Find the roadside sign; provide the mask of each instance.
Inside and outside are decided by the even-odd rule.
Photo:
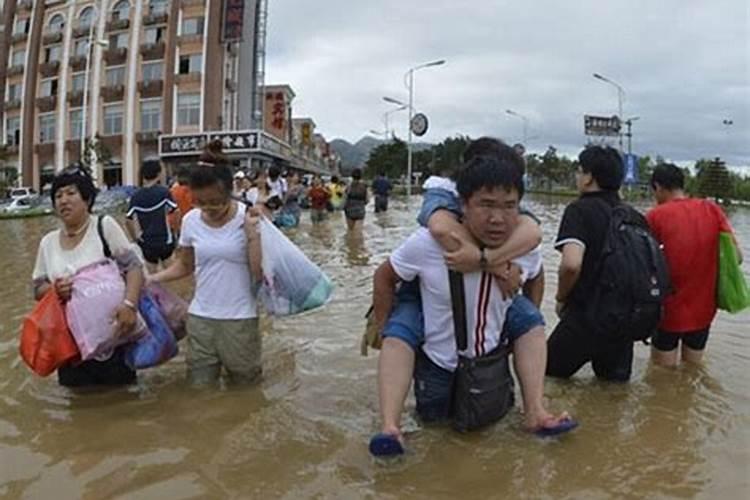
[[[625,172],[624,183],[629,185],[638,184],[638,157],[633,154],[625,154],[623,157],[624,170]]]
[[[412,118],[411,125],[411,129],[414,134],[419,137],[423,136],[427,132],[429,125],[428,118],[423,113],[418,113]]]
[[[621,126],[621,122],[619,116],[605,117],[588,115],[584,115],[585,135],[604,136],[617,136],[620,134]]]

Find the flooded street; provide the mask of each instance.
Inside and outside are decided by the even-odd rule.
[[[720,312],[709,339],[705,368],[658,369],[649,366],[647,346],[637,345],[633,381],[625,386],[597,383],[589,366],[570,382],[548,380],[545,393],[553,410],[567,410],[583,424],[577,432],[558,440],[540,440],[523,433],[518,409],[490,430],[463,436],[443,428],[422,428],[411,415],[405,419],[410,454],[396,464],[377,464],[367,453],[368,438],[378,430],[375,353],[361,358],[359,344],[370,299],[372,271],[415,226],[416,198],[410,212],[399,199],[388,214],[376,217],[369,206],[363,237],[347,237],[343,215],[338,213],[322,226],[311,229],[308,212],[290,237],[331,276],[337,287],[333,302],[323,310],[287,320],[264,321],[264,380],[258,387],[210,392],[187,388],[183,353],[165,366],[142,372],[137,387],[82,395],[57,386],[54,375],[44,380],[33,375],[18,357],[18,329],[23,316],[32,308],[30,278],[39,239],[58,222],[52,217],[0,222],[0,497],[10,499],[41,499],[334,498],[347,499],[526,498],[530,499],[669,498],[742,499],[750,496],[750,313],[733,316]],[[546,288],[544,310],[549,333],[556,322],[554,303],[558,257],[551,245],[567,199],[531,197],[528,206],[544,221]],[[750,210],[730,213],[746,256],[750,256]]]

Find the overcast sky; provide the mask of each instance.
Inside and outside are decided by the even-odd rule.
[[[505,113],[508,108],[529,117],[529,150],[544,150],[550,143],[565,153],[576,153],[584,143],[583,114],[609,115],[617,114],[617,93],[615,88],[592,77],[595,71],[621,84],[626,92],[624,117],[641,117],[633,126],[633,152],[683,161],[720,155],[734,165],[750,165],[750,0],[608,0],[542,1],[504,0],[464,1],[424,0],[326,0],[312,3],[295,0],[270,0],[266,83],[289,83],[295,91],[294,115],[312,117],[329,140],[338,137],[355,142],[371,129],[382,130],[383,113],[392,107],[381,100],[385,94],[406,101],[408,94],[402,79],[408,68],[437,59],[447,59],[446,65],[417,71],[415,108],[429,116],[431,128],[423,139],[432,143],[457,134],[498,136],[514,143],[522,139],[522,121]],[[405,137],[407,116],[404,111],[391,116],[397,135]],[[722,125],[724,119],[733,120],[733,126]]]

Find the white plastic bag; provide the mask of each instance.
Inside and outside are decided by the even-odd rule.
[[[317,265],[316,265],[270,221],[264,217],[259,222],[262,252],[263,282],[260,289],[260,297],[269,314],[283,316],[296,314],[323,306],[329,301],[334,287],[330,280]]]

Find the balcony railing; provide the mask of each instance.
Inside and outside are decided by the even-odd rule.
[[[176,82],[180,84],[195,82],[200,82],[202,73],[198,72],[192,72],[185,74],[178,74],[176,77]]]
[[[75,26],[72,32],[74,38],[79,38],[88,37],[92,28],[93,27],[87,26]]]
[[[164,84],[163,80],[151,80],[147,81],[142,81],[138,83],[138,89],[140,93],[142,98],[160,97],[163,92]]]
[[[155,60],[163,58],[165,53],[165,44],[162,42],[155,43],[147,43],[141,44],[140,48],[140,52],[143,57],[143,61]]]
[[[58,74],[60,67],[60,61],[50,61],[40,64],[39,69],[40,74],[44,77],[47,78],[55,76]]]
[[[33,0],[19,0],[16,4],[16,8],[20,11],[31,11],[33,7]]]
[[[41,97],[37,98],[36,102],[40,112],[47,112],[55,110],[57,103],[57,96],[47,96],[45,97]]]
[[[102,145],[112,150],[121,146],[123,137],[122,133],[115,135],[104,135],[100,136],[99,140]]]
[[[5,146],[5,150],[7,154],[11,155],[18,154],[19,150],[19,145],[17,144],[6,144]]]
[[[22,101],[19,99],[12,99],[6,101],[4,107],[5,111],[8,111],[18,109],[21,107]]]
[[[168,21],[168,16],[167,12],[161,11],[153,11],[153,10],[143,18],[143,24],[147,26],[152,25],[160,24],[164,24]]]
[[[77,155],[81,150],[81,143],[80,139],[68,139],[65,143],[65,148],[67,152],[71,155]]]
[[[12,43],[17,43],[26,41],[28,38],[28,33],[16,33],[12,35],[11,40]]]
[[[202,43],[203,39],[203,33],[197,33],[199,34],[181,35],[178,39],[179,44]]]
[[[18,64],[20,65],[14,65],[8,68],[6,72],[7,77],[8,76],[12,76],[16,75],[23,74],[26,66]]]
[[[74,56],[69,58],[69,64],[74,71],[81,71],[85,70],[86,66],[86,56],[82,56]]]
[[[35,145],[34,148],[37,155],[44,156],[50,156],[54,155],[55,149],[55,142],[47,142],[45,143],[40,143]]]
[[[129,19],[120,19],[116,20],[111,20],[106,23],[106,31],[109,32],[124,30],[129,29]]]
[[[42,44],[45,45],[60,43],[63,39],[63,35],[62,31],[57,31],[53,32],[47,32],[43,35],[42,40]]]
[[[83,105],[83,90],[72,90],[67,93],[67,100],[71,107],[79,107]]]
[[[125,63],[127,59],[127,48],[122,47],[118,48],[110,48],[104,52],[104,58],[108,66],[109,65],[117,65]]]
[[[182,0],[181,4],[184,9],[184,7],[199,6],[205,6],[205,0]]]
[[[101,88],[101,93],[103,101],[108,103],[122,101],[124,97],[124,85],[112,85],[110,86],[105,86]]]
[[[158,141],[158,139],[161,133],[160,131],[146,131],[142,132],[138,132],[136,135],[136,139],[138,143],[150,143]]]

